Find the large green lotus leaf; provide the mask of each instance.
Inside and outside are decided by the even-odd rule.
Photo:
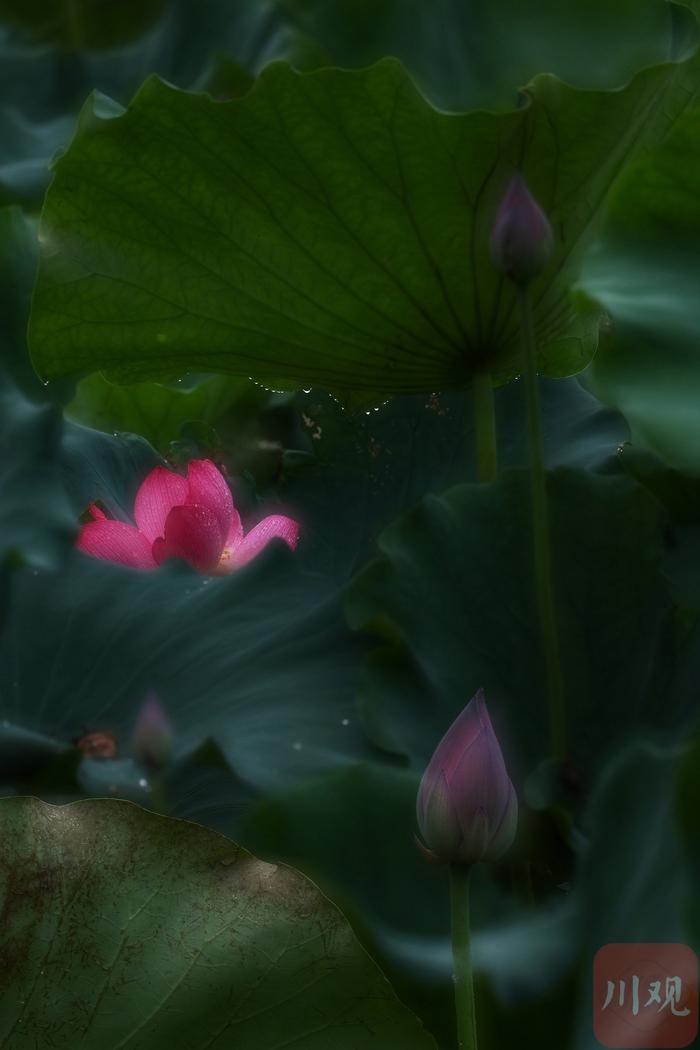
[[[603,245],[587,262],[582,284],[605,305],[613,321],[612,335],[586,374],[586,382],[598,397],[622,411],[629,421],[634,443],[659,454],[676,468],[697,475],[700,471],[700,423],[696,409],[700,392],[698,345],[700,330],[697,289],[700,278],[700,215],[699,198],[700,148],[696,131],[700,112],[696,108],[683,116],[663,145],[630,168],[611,201]]]
[[[67,418],[111,433],[124,431],[137,433],[163,451],[180,435],[183,424],[192,421],[214,423],[227,411],[232,411],[239,430],[256,415],[270,397],[265,391],[246,380],[229,377],[190,377],[171,384],[137,384],[130,387],[115,386],[98,373],[80,382],[67,408]],[[3,325],[0,334],[3,362],[14,380],[31,399],[65,401],[73,395],[72,384],[53,384],[48,388],[42,387],[28,359],[26,348],[26,327],[38,253],[35,222],[28,219],[17,206],[8,206],[0,209],[0,302],[3,312]]]
[[[317,391],[296,395],[303,434],[296,449],[286,454],[279,488],[289,505],[304,507],[307,534],[312,540],[300,554],[310,569],[321,570],[343,581],[375,554],[379,535],[397,516],[415,506],[426,493],[439,494],[455,483],[476,479],[473,416],[471,392],[399,397],[368,413],[348,413],[332,398]],[[573,378],[540,380],[545,457],[549,468],[572,464],[589,470],[608,471],[619,448],[630,438],[622,416],[605,408]],[[501,467],[527,466],[527,427],[525,393],[521,383],[516,382],[494,390]]]
[[[438,740],[469,698],[482,686],[491,699],[507,752],[520,769],[528,772],[547,752],[548,742],[544,670],[534,596],[528,490],[524,473],[505,473],[496,485],[460,485],[440,497],[429,497],[386,530],[380,540],[381,557],[356,576],[348,595],[348,613],[353,626],[368,628],[386,640],[369,658],[362,691],[364,719],[374,741],[423,767]],[[585,779],[632,726],[670,726],[684,715],[685,703],[673,690],[679,643],[669,588],[660,571],[663,552],[662,513],[652,496],[629,478],[562,469],[549,474],[556,606],[560,627],[571,756]]]
[[[321,578],[302,573],[286,548],[263,553],[246,569],[226,579],[209,579],[174,569],[143,573],[77,554],[57,573],[17,569],[7,586],[4,628],[0,640],[0,734],[30,731],[66,747],[87,732],[111,731],[117,735],[120,757],[125,754],[136,715],[148,691],[154,689],[171,716],[176,736],[176,758],[187,754],[211,737],[240,777],[261,791],[365,754],[368,750],[355,717],[354,695],[359,654],[354,640],[342,623],[338,597]]]
[[[0,886],[4,919],[2,950],[3,986],[0,996],[0,1038],[8,1050],[37,1046],[151,1050],[179,1045],[198,1050],[236,1046],[264,1050],[292,1045],[309,1050],[325,1050],[330,1043],[339,1050],[417,1050],[436,1046],[413,1015],[400,1004],[385,978],[360,946],[342,915],[313,885],[292,869],[262,863],[227,839],[195,825],[156,816],[127,803],[103,800],[56,807],[26,798],[0,802],[4,848]]]
[[[662,135],[700,91],[700,58],[648,68],[618,92],[578,91],[545,74],[530,84],[526,106],[510,112],[451,115],[436,111],[419,94],[402,66],[391,58],[359,73],[328,69],[302,76],[280,62],[266,67],[248,96],[225,103],[175,90],[156,78],[148,80],[125,114],[107,119],[88,104],[72,145],[57,162],[42,221],[43,250],[29,335],[35,367],[46,378],[100,369],[129,381],[193,371],[253,375],[273,386],[313,385],[366,397],[463,387],[475,371],[489,369],[500,382],[519,372],[520,347],[514,293],[490,262],[487,242],[497,203],[513,167],[520,167],[551,216],[557,237],[551,264],[533,286],[541,368],[548,375],[565,375],[581,370],[596,349],[598,313],[587,301],[577,310],[567,293],[578,253],[613,182],[644,141]]]
[[[332,6],[322,0],[277,0],[293,25],[323,42],[329,62],[346,67],[366,66],[388,54],[399,56],[415,76],[422,89],[440,106],[452,110],[499,103],[512,104],[516,89],[544,70],[580,87],[609,87],[624,83],[641,67],[666,60],[678,38],[687,31],[685,12],[663,0],[573,0],[494,0],[487,4],[474,4],[458,0],[434,0],[429,5],[416,0],[337,0]]]

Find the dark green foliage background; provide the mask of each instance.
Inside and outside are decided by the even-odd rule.
[[[446,873],[425,863],[413,846],[415,789],[434,745],[476,689],[484,687],[522,806],[513,855],[474,876],[473,912],[480,1046],[594,1050],[590,1013],[592,955],[608,941],[685,941],[700,950],[699,864],[700,488],[700,59],[696,3],[653,0],[560,3],[372,0],[186,0],[123,6],[112,20],[96,0],[57,3],[0,3],[0,744],[4,796],[31,795],[55,803],[116,797],[215,829],[272,864],[291,863],[335,902],[404,1005],[401,1009],[339,914],[333,913],[366,1001],[380,987],[387,1003],[339,1047],[454,1046]],[[547,713],[530,567],[525,418],[513,308],[488,259],[487,238],[503,172],[519,162],[554,218],[559,254],[536,288],[556,592],[568,704],[569,756],[563,774],[548,761]],[[179,465],[198,455],[225,463],[244,520],[282,510],[300,520],[302,539],[294,556],[280,544],[228,579],[204,579],[180,564],[147,575],[88,559],[72,550],[77,522],[92,499],[127,521],[138,484],[157,462]],[[159,827],[147,874],[159,894],[163,862],[202,832],[107,801],[90,805],[120,862],[125,814],[135,836]],[[495,375],[501,475],[492,485],[476,483],[470,380],[477,367]],[[173,719],[174,756],[159,780],[139,766],[129,743],[136,713],[154,689]],[[33,832],[44,837],[44,811],[14,799],[0,804],[6,850],[4,877],[24,871]],[[76,743],[92,731],[116,735],[114,759],[85,758]],[[284,898],[257,930],[273,956],[284,942]],[[10,1026],[16,1048],[35,1045],[19,1030],[16,995],[0,997],[0,1025]],[[57,866],[72,856],[63,828],[45,849]],[[305,1025],[296,1046],[319,1050],[335,1045]],[[258,1044],[270,1050],[290,1037],[283,1017]],[[172,1046],[167,1026],[128,1046]],[[300,878],[312,910],[332,907]],[[59,968],[58,1000],[73,977]]]

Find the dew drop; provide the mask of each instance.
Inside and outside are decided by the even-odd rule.
[[[341,725],[345,726],[349,726],[350,722],[350,718],[343,718],[341,721]]]
[[[303,747],[303,745],[301,741],[296,741],[292,744],[292,748],[296,751],[301,751]]]
[[[140,778],[138,782],[140,788],[147,788],[148,786],[148,781],[144,778]]]

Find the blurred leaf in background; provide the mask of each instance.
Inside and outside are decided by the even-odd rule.
[[[632,166],[621,181],[611,201],[602,242],[587,260],[582,283],[609,311],[614,326],[584,378],[587,386],[603,401],[623,411],[630,424],[634,443],[663,457],[670,465],[698,476],[700,472],[700,320],[697,291],[700,274],[700,148],[697,132],[700,111],[693,109],[684,114],[665,143]]]
[[[8,558],[44,568],[60,563],[72,544],[75,533],[75,521],[64,489],[57,475],[62,421],[54,406],[33,404],[12,387],[3,385],[0,389],[0,547],[0,564]]]
[[[0,18],[7,23],[24,29],[40,44],[48,44],[72,50],[85,48],[98,49],[116,46],[137,37],[152,25],[167,5],[168,0],[124,0],[117,4],[96,0],[66,0],[62,4],[52,0],[0,0]]]
[[[0,332],[0,513],[0,561],[26,562],[38,568],[59,564],[68,551],[75,535],[75,522],[66,493],[58,476],[63,421],[59,410],[50,404],[37,404],[35,399],[45,401],[44,391],[26,356],[25,333],[30,293],[37,256],[33,225],[15,208],[0,208],[0,306],[2,313]]]
[[[19,201],[31,207],[38,207],[49,180],[50,157],[70,142],[80,107],[94,89],[125,105],[148,76],[155,72],[182,88],[210,89],[229,97],[270,59],[296,53],[296,37],[265,0],[148,0],[144,3],[106,3],[102,0],[68,0],[60,5],[50,0],[34,0],[29,4],[6,0],[0,33],[0,129],[4,145],[0,169],[0,202]]]
[[[579,88],[619,87],[642,67],[664,62],[696,35],[693,21],[682,7],[659,0],[570,0],[565,5],[557,0],[493,0],[488,5],[467,0],[434,0],[428,5],[416,0],[336,0],[332,5],[322,0],[276,0],[294,26],[323,43],[326,63],[355,68],[368,65],[387,55],[399,57],[416,78],[421,89],[441,108],[453,110],[514,104],[516,92],[540,72],[551,73]]]

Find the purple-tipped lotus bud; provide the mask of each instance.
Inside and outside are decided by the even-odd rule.
[[[150,692],[147,697],[137,716],[131,740],[132,751],[140,763],[156,771],[166,765],[171,755],[173,739],[173,730],[167,714],[158,697],[154,692]]]
[[[515,837],[518,812],[517,798],[506,769],[502,753],[487,711],[484,695],[481,689],[452,725],[437,747],[420,783],[417,799],[417,820],[423,843],[418,843],[429,858],[443,863],[471,865],[479,861],[495,861],[509,849]]]
[[[547,217],[534,198],[520,174],[515,173],[501,202],[491,234],[491,254],[495,266],[517,285],[524,287],[543,271],[551,256],[553,241],[552,229]]]

